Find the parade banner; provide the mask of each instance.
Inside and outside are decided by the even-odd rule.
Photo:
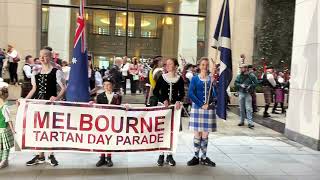
[[[17,113],[16,122],[16,139],[21,151],[80,152],[131,152],[154,151],[160,151],[175,152],[177,141],[177,134],[179,131],[181,110],[175,110],[174,106],[167,107],[131,108],[127,109],[123,106],[105,105],[96,104],[90,105],[86,103],[58,102],[52,102],[40,100],[21,100]]]

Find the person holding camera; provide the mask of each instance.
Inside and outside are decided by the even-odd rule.
[[[258,81],[256,77],[253,73],[249,73],[248,69],[248,65],[244,64],[243,63],[240,67],[241,72],[237,77],[234,83],[239,95],[240,116],[240,122],[237,126],[244,126],[244,122],[245,116],[246,114],[248,122],[248,127],[252,130],[254,126],[253,121],[253,116],[252,99],[251,92],[253,92],[255,88],[258,83]]]

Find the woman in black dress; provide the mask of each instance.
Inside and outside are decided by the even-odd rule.
[[[181,102],[183,99],[185,95],[183,78],[177,73],[178,63],[177,59],[171,58],[166,61],[166,69],[167,73],[163,74],[160,77],[157,82],[154,90],[153,91],[154,96],[158,97],[159,102],[163,103],[166,108],[170,105],[175,104],[176,109],[180,109],[181,107]],[[166,161],[170,166],[175,166],[176,163],[171,153],[170,152],[167,156]],[[158,161],[157,162],[158,166],[163,166],[164,162],[164,153],[162,152],[159,157]]]
[[[37,72],[33,71],[33,75],[31,78],[32,88],[26,97],[26,99],[38,99],[54,101],[59,100],[63,97],[66,88],[64,76],[63,72],[53,67],[51,63],[52,59],[52,53],[46,49],[42,49],[40,52],[40,57],[39,57],[41,64],[41,68]],[[31,166],[44,163],[45,161],[45,157],[43,152],[41,152],[37,155],[31,160],[26,163],[27,166]],[[58,162],[52,152],[48,158],[50,165],[57,166]],[[58,92],[57,84],[60,88],[60,91]]]

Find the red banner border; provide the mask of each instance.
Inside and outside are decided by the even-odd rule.
[[[89,149],[77,148],[57,147],[53,148],[41,147],[33,147],[25,146],[25,135],[26,123],[28,106],[28,102],[32,102],[34,103],[36,102],[31,100],[26,100],[26,104],[24,109],[23,122],[23,123],[22,145],[21,150],[45,150],[60,151],[58,150],[65,151],[65,150],[72,151],[97,152],[101,153],[106,152],[106,153],[111,152],[131,152],[152,151],[171,151],[173,150],[174,120],[174,106],[171,106],[167,108],[165,107],[148,108],[132,109],[128,109],[128,111],[155,111],[159,110],[170,109],[172,110],[171,123],[170,144],[170,148],[156,148],[146,149],[124,150],[105,150]],[[80,107],[91,107],[105,109],[119,109],[124,110],[127,109],[121,106],[118,106],[94,104],[95,105],[83,104],[81,102]],[[61,102],[63,101],[57,102],[43,101],[39,101],[35,103],[41,104],[55,104],[65,106],[71,106],[75,105],[75,103],[69,102]]]

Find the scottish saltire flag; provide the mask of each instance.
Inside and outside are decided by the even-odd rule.
[[[80,102],[88,102],[90,99],[89,91],[88,70],[88,59],[87,52],[85,46],[85,30],[84,7],[84,0],[81,0],[80,4],[80,8],[79,15],[77,18],[77,26],[74,39],[73,48],[73,54],[71,67],[67,89],[66,93],[66,97],[67,101]]]
[[[226,120],[227,112],[226,113],[227,103],[227,93],[226,91],[232,79],[232,63],[231,40],[230,25],[229,4],[229,0],[224,0],[217,24],[214,36],[214,41],[213,48],[217,48],[220,52],[220,73],[218,86],[217,107],[216,112],[219,118],[224,119]]]

